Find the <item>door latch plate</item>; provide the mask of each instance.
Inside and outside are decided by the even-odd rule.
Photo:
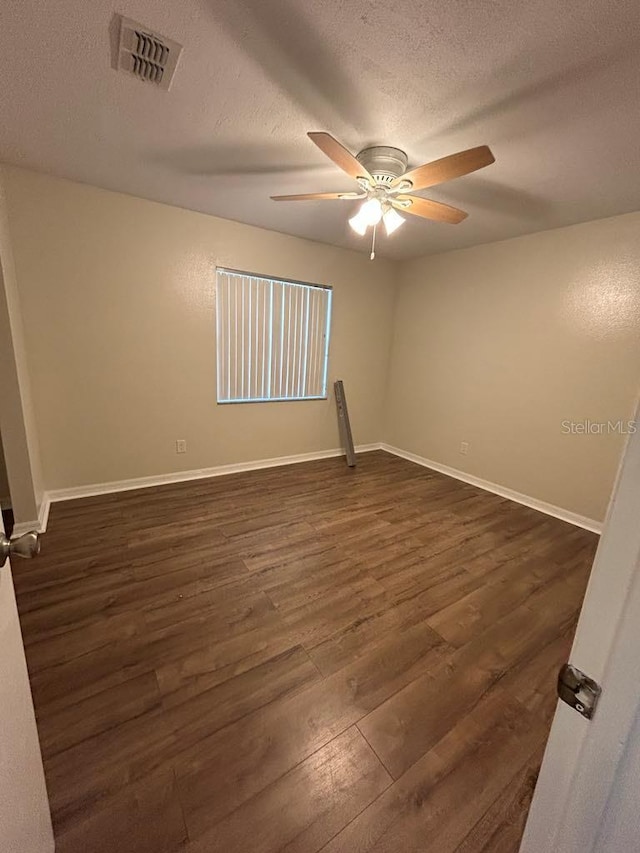
[[[600,685],[569,663],[565,663],[561,668],[558,675],[557,688],[559,698],[588,719],[592,718],[600,695],[602,691]]]

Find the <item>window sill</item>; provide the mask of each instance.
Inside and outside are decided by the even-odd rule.
[[[217,400],[217,405],[229,405],[255,403],[272,403],[293,402],[316,401],[328,400],[328,395],[322,396],[297,397],[275,398],[255,398],[245,399],[223,400]]]

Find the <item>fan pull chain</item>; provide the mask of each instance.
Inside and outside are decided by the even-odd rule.
[[[375,246],[376,236],[377,224],[373,226],[372,239],[372,245],[370,257],[370,261],[375,259]]]

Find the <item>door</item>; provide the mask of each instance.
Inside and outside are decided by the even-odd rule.
[[[4,563],[0,546],[0,849],[5,853],[50,853],[55,850],[43,769],[33,706],[9,560]],[[4,536],[4,529],[0,515],[0,534]]]
[[[638,408],[621,464],[579,621],[570,660],[577,668],[600,684],[602,693],[592,720],[588,720],[561,701],[558,705],[519,853],[629,853],[640,850],[640,680],[638,665],[640,650],[640,412]]]

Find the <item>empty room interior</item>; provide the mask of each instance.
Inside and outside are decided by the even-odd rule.
[[[632,595],[611,569],[639,522],[622,508],[633,453],[640,374],[640,7],[637,3],[481,2],[222,0],[27,3],[3,0],[0,15],[2,118],[0,129],[0,495],[3,521],[0,620],[3,654],[0,689],[0,848],[8,853],[99,853],[406,853],[627,852],[625,820],[611,804],[592,824],[593,846],[533,841],[550,822],[554,771],[561,725],[596,740],[615,686],[615,668],[600,670],[575,638],[614,628],[601,589]]]

